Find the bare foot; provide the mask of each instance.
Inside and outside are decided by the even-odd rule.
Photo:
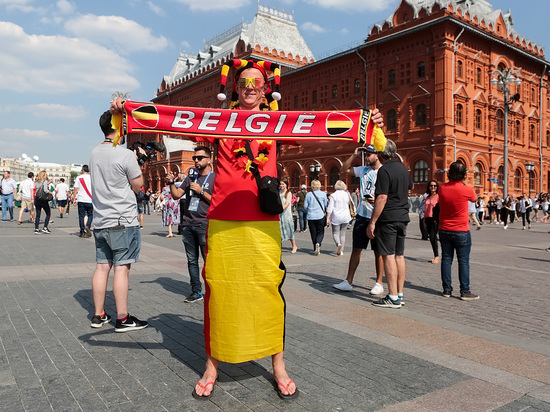
[[[283,373],[279,374],[274,373],[273,377],[280,391],[284,395],[293,395],[296,390],[296,386],[294,382],[288,375],[285,370]]]
[[[206,364],[206,370],[201,379],[197,383],[194,390],[194,397],[196,392],[197,397],[209,397],[213,390],[215,382],[218,376],[217,371],[218,361],[215,359],[208,356]]]
[[[429,261],[433,264],[437,264],[440,263],[440,259],[439,257],[435,257],[431,260]]]

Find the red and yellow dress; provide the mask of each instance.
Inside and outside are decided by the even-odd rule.
[[[281,259],[281,238],[278,215],[266,214],[260,210],[257,185],[253,176],[246,167],[249,160],[245,153],[244,142],[239,140],[223,139],[218,142],[217,167],[211,203],[208,215],[209,223],[207,234],[207,251],[203,274],[205,285],[205,323],[204,330],[207,354],[218,360],[233,363],[239,363],[283,352],[285,327],[285,303],[281,289],[286,274]],[[252,152],[260,166],[261,175],[276,176],[276,141],[255,141],[249,142]]]

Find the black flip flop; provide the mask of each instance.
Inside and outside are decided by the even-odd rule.
[[[215,385],[215,381],[213,382],[208,382],[204,387],[205,389],[208,385],[213,384],[212,389],[209,395],[199,395],[197,394],[195,389],[193,389],[192,395],[195,399],[204,401],[210,399],[214,391]],[[204,386],[199,383],[201,382],[196,382],[199,384],[202,386]]]
[[[281,386],[285,387],[285,385],[281,383],[277,382],[274,381],[274,386],[277,391],[279,397],[284,400],[291,400],[296,399],[299,395],[299,391],[297,387],[296,390],[293,394],[290,394],[286,395],[282,393],[279,386]],[[290,380],[288,384],[287,383],[286,388],[294,381]]]

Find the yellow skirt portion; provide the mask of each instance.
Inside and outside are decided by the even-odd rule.
[[[281,290],[285,275],[285,271],[281,261],[281,235],[278,221],[231,221],[209,220],[207,236],[207,254],[203,274],[205,285],[205,326],[204,330],[207,353],[214,358],[224,362],[238,363],[261,358],[283,351],[285,327],[285,303]]]

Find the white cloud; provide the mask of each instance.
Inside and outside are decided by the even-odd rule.
[[[16,129],[9,128],[5,128],[0,130],[0,136],[2,136],[2,140],[6,141],[15,140],[13,141],[24,140],[59,140],[57,136],[52,135],[50,132],[42,130]]]
[[[192,46],[191,45],[188,41],[184,40],[182,40],[180,44],[181,44],[181,45],[184,49],[188,49]]]
[[[395,3],[395,0],[391,1],[385,0],[305,0],[307,3],[319,6],[323,8],[332,8],[352,13],[353,12],[367,10],[377,11],[386,9],[393,5],[390,3]]]
[[[29,4],[33,2],[33,0],[0,0],[0,5],[5,6],[9,10],[18,10],[24,12],[33,12],[39,10]]]
[[[164,10],[162,8],[150,1],[147,1],[147,4],[150,9],[156,14],[160,16],[165,16],[166,14]]]
[[[326,32],[325,31],[325,29],[319,25],[311,22],[306,22],[301,25],[301,29],[307,32],[320,33]]]
[[[349,29],[345,28],[343,28],[340,30],[340,34],[344,35],[348,35],[350,33]]]
[[[56,4],[59,12],[66,15],[71,14],[75,11],[75,7],[73,4],[66,0],[58,0]]]
[[[0,106],[0,112],[8,113],[9,112],[24,112],[36,117],[51,118],[76,119],[84,118],[89,112],[82,106],[72,106],[50,103],[39,103],[41,104],[23,105]]]
[[[87,40],[56,36],[32,35],[25,33],[21,27],[9,22],[0,22],[0,60],[2,64],[2,74],[0,78],[0,90],[9,90],[20,93],[45,93],[56,94],[77,93],[85,91],[95,93],[109,92],[116,89],[131,90],[139,87],[138,81],[129,74],[132,70],[128,61],[114,52]]]
[[[115,44],[123,47],[125,51],[139,51],[143,50],[154,51],[158,51],[164,49],[168,46],[168,41],[164,36],[156,37],[151,34],[151,30],[131,20],[118,16],[98,16],[89,14],[77,17],[66,22],[65,27],[68,32],[77,36],[85,38],[98,43],[110,45]]]
[[[207,0],[209,1],[201,0],[175,0],[189,7],[193,11],[201,11],[224,10],[228,10],[237,9],[250,4],[250,0],[237,1],[225,0]]]

